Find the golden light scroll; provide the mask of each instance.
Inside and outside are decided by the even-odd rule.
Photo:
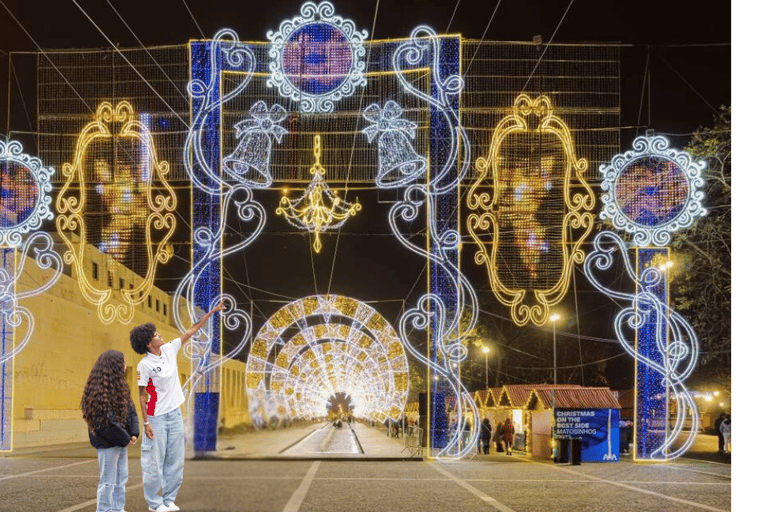
[[[516,98],[511,114],[502,119],[495,128],[487,157],[479,157],[475,163],[480,174],[469,190],[468,205],[473,212],[468,217],[468,230],[479,247],[474,262],[486,265],[493,291],[499,301],[510,307],[511,316],[516,325],[534,324],[543,325],[549,317],[550,308],[562,300],[566,292],[574,264],[583,262],[585,255],[580,246],[593,228],[595,197],[584,177],[588,161],[576,157],[574,144],[568,126],[554,113],[550,98],[541,95],[534,100],[524,93]]]
[[[168,242],[176,227],[175,211],[177,202],[175,194],[165,179],[170,169],[168,162],[159,160],[153,138],[147,126],[139,121],[131,105],[123,101],[114,106],[108,101],[99,105],[94,119],[83,128],[78,139],[72,163],[64,164],[63,171],[66,181],[56,200],[56,228],[67,247],[64,257],[86,300],[97,306],[101,321],[128,323],[133,317],[136,306],[144,301],[152,288],[158,263],[167,263],[173,253]],[[87,245],[95,245],[106,257],[97,261],[86,260]],[[139,275],[137,283],[133,273],[125,270],[124,261],[128,256],[142,263],[133,269]],[[98,273],[99,263],[107,267]]]

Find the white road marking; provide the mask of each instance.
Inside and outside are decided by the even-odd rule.
[[[694,473],[721,478],[725,478],[726,479],[731,480],[731,475],[726,475],[708,472],[702,471],[671,465],[666,467],[680,471],[682,471]]]
[[[4,480],[32,475],[43,472],[51,471],[55,470],[74,466],[96,461],[96,458],[91,460],[83,461],[49,468],[38,470],[20,474],[5,476],[0,478],[0,481]]]
[[[596,481],[649,495],[653,496],[698,508],[715,512],[727,512],[725,510],[698,503],[687,500],[640,488],[616,481],[611,481],[598,477],[581,473],[562,467],[535,461],[529,461],[520,457],[516,458],[568,473],[573,474]]]
[[[486,494],[457,477],[452,474],[435,463],[431,462],[427,463],[437,471],[444,475],[477,497],[496,509],[503,512],[516,512],[502,503],[501,503],[494,498]]]
[[[93,499],[58,511],[59,512],[72,512],[96,505],[98,499]],[[126,493],[132,490],[143,486],[143,482],[126,487]]]
[[[299,509],[303,501],[320,466],[320,461],[314,461],[301,483],[284,508],[282,512],[298,512]]]
[[[578,483],[587,484],[591,483],[598,484],[603,482],[593,481],[586,482],[582,479],[560,479],[556,480],[546,479],[524,479],[504,478],[503,480],[493,479],[472,478],[463,480],[469,482],[496,483],[500,482],[509,483],[530,483],[567,484]],[[184,481],[191,480],[205,481],[218,480],[248,481],[257,480],[270,480],[277,481],[300,480],[304,477],[290,476],[190,476],[184,475]],[[645,481],[631,480],[627,481],[617,480],[616,483],[679,486],[716,486],[731,487],[731,482],[701,482],[679,481]],[[393,477],[315,477],[315,481],[382,481],[405,482],[413,481],[412,477],[397,478]],[[54,478],[87,479],[97,478],[99,475],[55,475],[39,474],[30,476],[34,478]],[[419,481],[430,482],[444,482],[450,480],[446,478],[420,478]]]

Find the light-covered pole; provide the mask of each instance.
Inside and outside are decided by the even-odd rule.
[[[556,360],[556,328],[555,322],[561,318],[557,313],[553,313],[550,317],[550,321],[552,322],[553,342],[553,383],[557,385],[557,374],[556,369],[557,365]]]
[[[482,350],[484,352],[485,358],[485,379],[486,389],[489,389],[488,366],[488,354],[490,351],[489,347],[483,345]]]

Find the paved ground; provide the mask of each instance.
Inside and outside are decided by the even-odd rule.
[[[470,460],[448,463],[425,462],[414,460],[386,460],[382,456],[353,460],[274,460],[274,454],[305,438],[322,425],[310,425],[296,430],[273,432],[265,448],[251,450],[250,454],[262,453],[262,459],[243,460],[240,453],[233,459],[186,460],[183,485],[176,501],[183,511],[330,512],[399,511],[439,512],[460,511],[482,512],[587,511],[731,511],[731,465],[723,462],[689,457],[667,464],[638,464],[625,457],[618,463],[586,463],[579,466],[557,465],[548,460],[502,455],[476,456]],[[93,448],[72,446],[44,449],[0,458],[0,512],[94,510],[98,470]],[[147,511],[142,492],[139,453],[133,446],[130,452],[126,511]],[[376,429],[357,427],[362,451],[375,440],[381,443],[378,449],[402,450],[405,440],[388,438]],[[220,453],[233,455],[247,447],[246,436],[235,436],[219,444],[231,448]],[[713,439],[703,435],[694,451],[709,449]],[[325,442],[325,436],[318,443],[308,441],[313,450]],[[326,442],[329,449],[335,445],[332,439]]]

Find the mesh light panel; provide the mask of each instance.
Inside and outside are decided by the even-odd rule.
[[[84,296],[98,306],[102,321],[130,322],[135,307],[147,301],[159,265],[164,265],[173,252],[170,242],[179,220],[174,212],[177,206],[176,193],[184,194],[190,185],[180,161],[188,123],[188,102],[184,86],[189,75],[186,45],[148,49],[54,52],[38,56],[38,123],[40,156],[57,170],[52,179],[58,199],[56,206],[61,216],[57,224],[78,270],[72,276],[77,278]],[[77,246],[80,242],[91,245],[107,257],[101,261],[84,261]]]

